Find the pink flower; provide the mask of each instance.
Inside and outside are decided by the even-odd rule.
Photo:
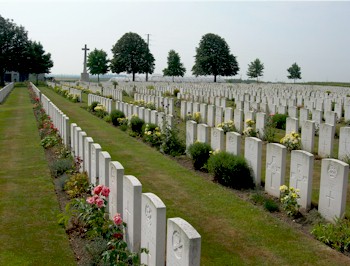
[[[103,185],[97,185],[99,186],[95,187],[93,191],[95,195],[96,193],[98,196],[101,192],[103,188]]]
[[[87,203],[90,204],[94,204],[95,202],[95,201],[94,197],[88,197],[86,200]]]
[[[108,187],[104,186],[103,187],[101,193],[103,196],[108,197],[110,192],[110,189]]]
[[[95,202],[98,208],[99,208],[103,207],[104,203],[104,202],[101,198],[97,198]]]
[[[114,223],[117,225],[121,225],[123,222],[120,214],[118,213],[116,213],[116,214],[113,218]]]

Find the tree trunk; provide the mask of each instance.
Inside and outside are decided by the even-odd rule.
[[[4,86],[5,85],[4,80],[4,78],[5,72],[1,71],[0,74],[0,86]]]
[[[38,86],[38,78],[39,74],[36,74],[36,86]]]
[[[133,77],[132,80],[134,83],[135,79],[135,72],[132,72]]]
[[[214,75],[214,81],[215,83],[217,79],[217,75]]]
[[[174,82],[174,75],[172,78],[172,82]]]

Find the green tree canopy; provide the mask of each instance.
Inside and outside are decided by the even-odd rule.
[[[99,81],[99,75],[102,74],[106,74],[108,71],[109,67],[108,65],[109,61],[107,57],[107,53],[106,52],[102,50],[94,49],[93,51],[89,53],[87,61],[87,66],[89,70],[92,75],[98,75],[98,83]]]
[[[202,37],[198,47],[196,48],[195,63],[192,69],[192,73],[197,76],[200,75],[214,75],[214,82],[216,82],[217,75],[226,76],[232,76],[236,75],[239,70],[238,64],[234,55],[230,54],[230,49],[225,40],[219,36],[211,33],[208,33]]]
[[[295,84],[296,79],[301,79],[301,70],[299,66],[298,67],[297,63],[293,63],[291,67],[286,70],[289,72],[288,79],[293,79]]]
[[[0,85],[4,85],[4,75],[6,71],[19,71],[27,56],[28,37],[26,32],[23,26],[17,26],[12,20],[6,19],[0,15]]]
[[[153,73],[154,69],[154,62],[155,60],[153,56],[150,52],[147,44],[139,35],[135,33],[130,32],[123,35],[112,48],[113,58],[111,61],[111,68],[112,72],[117,73],[126,72],[133,75],[133,82],[135,79],[135,73]]]
[[[248,66],[247,76],[250,78],[257,78],[257,82],[258,82],[258,78],[263,75],[264,66],[258,58],[255,61],[251,62]]]
[[[38,83],[38,75],[42,73],[50,73],[50,69],[53,67],[53,63],[51,59],[51,54],[49,53],[45,53],[45,52],[41,43],[40,42],[30,41],[28,46],[27,49],[27,58],[29,62],[27,72],[29,73],[36,74],[36,83]]]
[[[174,76],[179,76],[183,77],[186,71],[186,69],[183,65],[180,60],[181,60],[179,54],[174,51],[175,50],[170,50],[168,54],[167,61],[168,67],[164,69],[163,70],[163,75],[166,76],[172,76],[174,82]]]

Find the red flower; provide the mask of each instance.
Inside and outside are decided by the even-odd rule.
[[[95,187],[93,191],[95,195],[96,193],[98,196],[101,192],[103,188],[103,185],[97,185],[99,186]]]
[[[112,235],[114,236],[113,237],[117,239],[123,239],[123,234],[121,233],[116,233]]]

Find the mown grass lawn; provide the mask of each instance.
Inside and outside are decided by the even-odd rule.
[[[57,215],[59,211],[58,204],[44,152],[40,144],[40,140],[27,88],[21,87],[15,89],[0,107],[0,237],[0,265],[76,265],[74,255],[70,247],[68,238],[64,230],[57,224]]]
[[[187,169],[141,142],[80,108],[81,104],[74,104],[46,87],[40,87],[43,93],[49,97],[65,114],[69,116],[71,121],[76,123],[105,150],[109,152],[113,160],[119,161],[125,167],[125,174],[134,175],[140,180],[143,186],[143,192],[152,192],[156,194],[163,200],[167,207],[167,217],[182,217],[194,226],[202,236],[202,248],[201,265],[341,265],[350,264],[349,258],[335,251],[277,219],[269,213],[237,197],[233,191],[205,179],[193,171]]]

